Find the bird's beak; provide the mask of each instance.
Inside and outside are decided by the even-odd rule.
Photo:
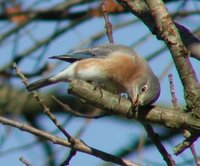
[[[135,96],[131,98],[131,102],[134,108],[136,108],[139,104],[139,95],[138,94],[136,95]]]
[[[128,98],[129,98],[132,104],[132,105],[134,108],[138,106],[139,102],[139,95],[136,90],[135,88],[134,90],[132,89],[131,93],[128,94]]]
[[[139,104],[139,95],[136,88],[132,88],[129,92],[128,95],[128,97],[132,104],[132,107],[137,111]]]

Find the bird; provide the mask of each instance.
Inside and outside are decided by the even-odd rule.
[[[91,48],[81,49],[75,51],[68,55],[53,56],[48,58],[70,62],[71,64],[66,68],[60,72],[54,75],[47,78],[42,79],[32,83],[27,86],[27,90],[31,91],[54,84],[60,82],[68,82],[72,79],[77,79],[96,83],[102,88],[113,93],[117,94],[121,94],[126,93],[131,102],[133,106],[143,106],[150,105],[155,102],[158,98],[160,94],[160,84],[158,79],[152,70],[150,66],[146,60],[135,52],[133,48],[120,44],[103,44],[105,45],[95,46]],[[87,55],[87,58],[83,58],[85,57],[79,55]]]

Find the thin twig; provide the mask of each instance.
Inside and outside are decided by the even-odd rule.
[[[22,157],[20,157],[19,160],[26,166],[32,166],[29,162]]]
[[[109,116],[110,114],[107,113],[102,110],[103,111],[97,111],[94,109],[99,109],[94,107],[93,113],[89,114],[91,115],[87,115],[85,114],[80,112],[73,109],[67,104],[64,103],[59,100],[54,96],[52,96],[52,99],[56,101],[62,108],[64,111],[69,113],[77,117],[87,118],[92,119],[97,119],[105,116]]]
[[[163,158],[167,164],[169,166],[174,166],[176,165],[175,162],[172,157],[167,151],[161,142],[159,138],[159,135],[158,134],[154,132],[153,128],[149,123],[145,122],[140,121],[142,122],[141,123],[144,127],[148,135],[148,136],[157,148],[162,156],[163,156]]]
[[[195,149],[194,145],[193,143],[190,147],[192,153],[194,157],[196,164],[196,166],[200,166],[200,161]]]
[[[76,150],[75,149],[71,149],[69,156],[67,158],[60,166],[68,166],[71,160],[76,154]]]
[[[200,134],[195,134],[194,132],[194,134],[187,138],[182,142],[176,146],[175,146],[173,150],[175,155],[179,155],[180,154],[189,147],[192,145],[190,144],[192,144],[198,139],[199,135]]]
[[[54,144],[62,145],[63,146],[72,148],[72,147],[78,151],[86,153],[99,158],[105,161],[109,161],[123,166],[138,166],[138,164],[133,163],[127,160],[122,159],[110,154],[99,150],[91,147],[86,144],[82,141],[78,139],[75,139],[75,144],[73,145],[66,140],[62,138],[55,136],[54,135],[42,130],[37,129],[26,124],[23,124],[13,120],[0,116],[0,123],[4,125],[7,125],[12,126],[26,132],[31,133],[36,136],[40,137],[53,143]]]
[[[33,91],[31,92],[36,100],[37,100],[43,111],[52,121],[63,134],[67,137],[69,142],[71,143],[74,142],[73,136],[72,138],[71,136],[62,126],[58,121],[55,116],[51,113],[49,108],[46,105],[43,99],[41,99],[36,91]],[[17,66],[15,62],[13,65],[14,70],[15,68],[16,73],[22,80],[22,81],[26,87],[28,84],[28,80],[23,74]]]
[[[192,142],[187,141],[185,141],[181,142],[185,145],[186,145],[188,146],[182,146],[183,150],[184,148],[184,150],[189,147],[193,155],[197,166],[199,166],[198,163],[199,165],[199,160],[196,154],[195,147],[194,149],[193,140],[195,139],[187,139],[194,136],[192,135],[195,133],[191,133],[191,132],[187,130],[183,130],[182,133],[186,139],[190,140]],[[173,76],[174,75],[170,74],[167,76],[169,77],[170,89],[171,94],[172,98],[172,102],[175,109],[176,110],[181,111],[180,107],[178,107],[177,100],[175,93],[175,90],[173,80]],[[198,135],[195,134],[195,135],[198,139]],[[178,150],[182,151],[182,149],[181,148]],[[182,147],[180,145],[179,144],[179,147]],[[187,142],[187,144],[185,143]]]
[[[175,93],[175,90],[173,80],[173,75],[171,74],[168,75],[170,86],[170,90],[172,98],[172,102],[174,107],[174,109],[179,110],[181,109],[178,107],[177,100]]]
[[[108,37],[110,43],[114,43],[113,39],[112,30],[112,25],[109,21],[108,13],[106,9],[105,3],[107,2],[103,0],[102,0],[101,4],[101,8],[103,13],[103,15],[105,22],[106,33]]]
[[[200,166],[200,161],[198,157],[194,146],[194,142],[192,141],[190,142],[188,142],[188,146],[190,149],[195,160],[196,164],[196,166]],[[199,136],[200,135],[197,135],[186,130],[185,130],[182,132],[184,136],[186,139],[192,137],[194,136],[192,135],[196,136],[197,139]]]

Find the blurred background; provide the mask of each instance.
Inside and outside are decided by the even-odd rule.
[[[100,1],[93,0],[0,0],[0,111],[1,115],[52,133],[60,137],[64,137],[47,116],[43,115],[41,110],[38,104],[32,96],[27,92],[25,87],[12,68],[12,63],[15,61],[21,70],[31,82],[41,78],[46,77],[58,72],[67,67],[68,63],[48,59],[48,57],[55,55],[63,55],[80,48],[85,48],[102,44],[109,43],[108,39],[105,32],[105,21],[102,14]],[[41,89],[39,92],[47,104],[66,130],[73,136],[81,139],[89,145],[100,150],[137,162],[143,165],[166,165],[156,147],[150,142],[142,125],[136,121],[113,116],[104,117],[96,119],[91,119],[76,117],[64,111],[56,101],[52,99],[52,95],[56,96],[61,101],[68,104],[71,108],[88,116],[93,114],[97,110],[83,103],[77,98],[67,94],[67,83],[61,83]],[[113,27],[113,34],[114,42],[130,46],[134,48],[139,55],[145,57],[149,62],[153,70],[160,80],[161,86],[161,94],[155,105],[167,108],[173,108],[171,100],[170,87],[168,74],[172,73],[175,86],[175,91],[179,106],[184,109],[185,105],[183,93],[183,88],[169,51],[163,42],[158,40],[140,20],[136,17],[111,0],[104,0],[109,14],[109,20]],[[23,157],[33,165],[41,166],[48,165],[52,166],[61,164],[68,156],[70,149],[62,147],[40,139],[33,135],[8,126],[0,125],[0,165],[22,165],[18,158]],[[175,21],[185,26],[196,36],[200,35],[200,0],[165,0],[166,7]],[[173,147],[185,139],[180,132],[160,126],[154,125],[154,129],[159,135],[162,142],[170,154],[173,154]],[[92,166],[97,165],[99,166],[108,165],[108,163],[89,155],[79,152],[74,156],[69,165],[76,166],[83,165]],[[177,165],[185,166],[194,165],[195,161],[190,149],[188,149],[178,156],[172,155]],[[199,62],[192,58],[190,58],[197,75],[200,80],[200,73]],[[199,148],[200,142],[196,141],[194,145],[199,156],[200,153]]]

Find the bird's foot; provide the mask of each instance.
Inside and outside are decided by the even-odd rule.
[[[133,118],[137,118],[138,117],[139,107],[138,105],[135,106],[133,105],[132,104],[128,112],[127,113],[127,117],[131,119]]]

